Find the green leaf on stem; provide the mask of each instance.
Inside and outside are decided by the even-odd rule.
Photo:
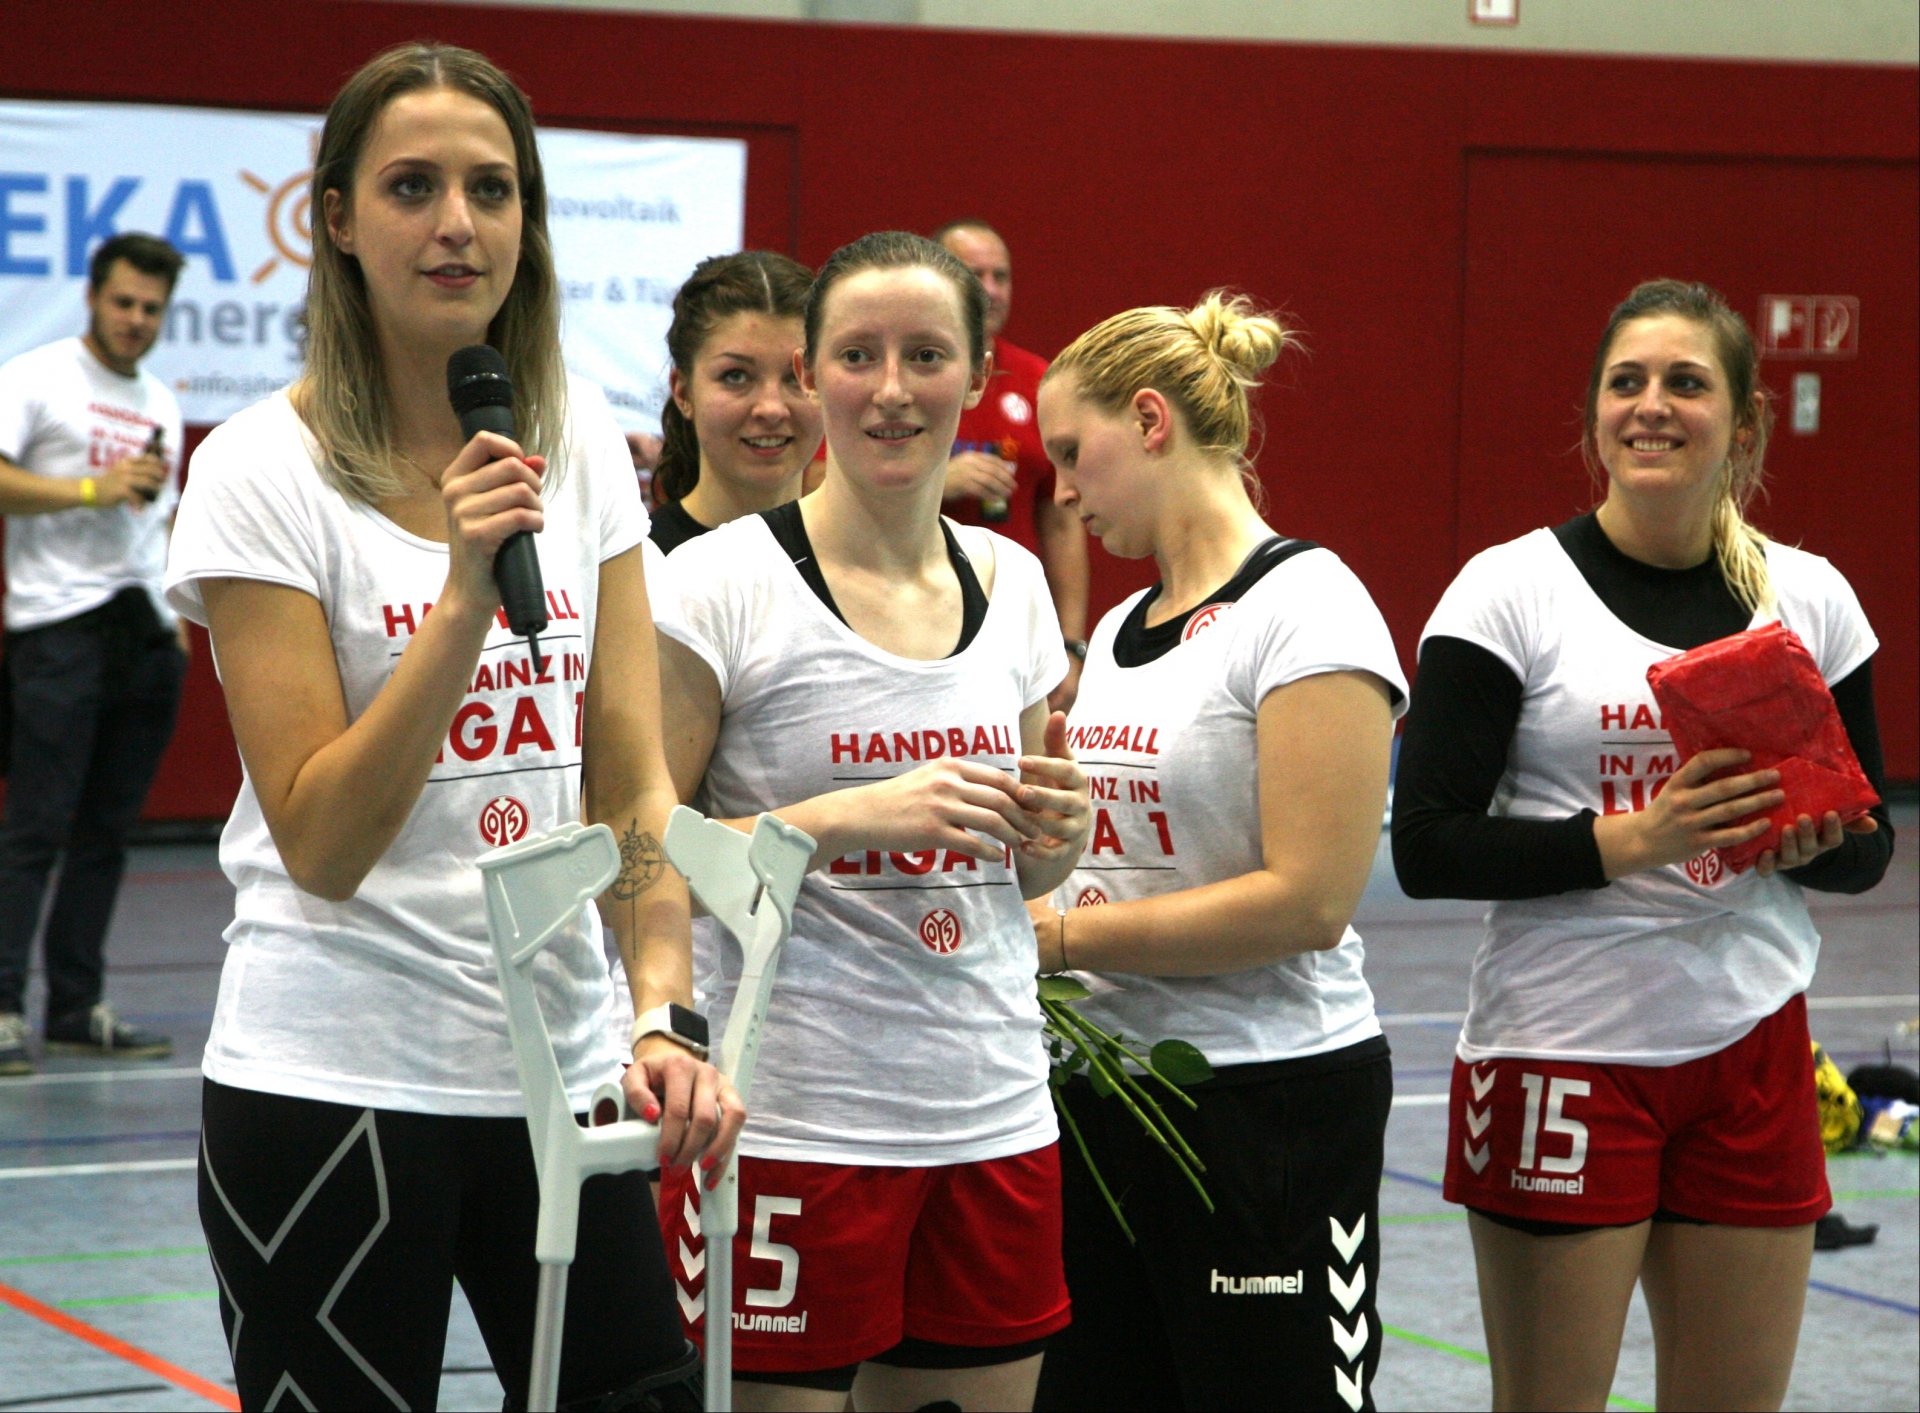
[[[1067,1002],[1087,998],[1091,993],[1083,983],[1067,975],[1048,975],[1037,978],[1038,994],[1042,1001]]]
[[[1153,1046],[1150,1053],[1153,1068],[1174,1084],[1187,1085],[1199,1083],[1212,1078],[1213,1070],[1203,1053],[1189,1042],[1169,1038]]]

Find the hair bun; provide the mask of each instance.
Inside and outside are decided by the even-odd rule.
[[[1217,290],[1209,293],[1186,315],[1187,322],[1207,349],[1229,366],[1236,378],[1247,383],[1256,380],[1295,340],[1275,316],[1259,311],[1248,297]]]

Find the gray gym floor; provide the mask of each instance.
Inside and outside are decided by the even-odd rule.
[[[194,1200],[198,1056],[206,1034],[231,896],[207,846],[142,848],[128,877],[111,942],[110,996],[132,1020],[173,1034],[179,1053],[160,1063],[48,1060],[40,1073],[0,1085],[0,1409],[196,1409],[237,1406]],[[1368,944],[1368,970],[1395,1053],[1397,1099],[1389,1132],[1379,1307],[1388,1335],[1374,1394],[1381,1409],[1474,1409],[1488,1406],[1489,1384],[1464,1218],[1440,1199],[1446,1086],[1469,962],[1478,936],[1478,905],[1411,903],[1395,887],[1383,851],[1358,921]],[[1830,1164],[1838,1212],[1881,1228],[1875,1244],[1816,1255],[1789,1409],[1913,1409],[1920,1404],[1920,1246],[1920,1179],[1914,1154],[1842,1156]],[[1883,1053],[1915,1065],[1920,903],[1916,866],[1920,811],[1910,802],[1895,809],[1901,840],[1889,879],[1864,898],[1812,896],[1826,946],[1809,1005],[1814,1032],[1844,1070]],[[497,1409],[501,1394],[472,1321],[457,1300],[440,1406]],[[1652,1407],[1652,1352],[1643,1308],[1635,1308],[1610,1402],[1625,1410]]]

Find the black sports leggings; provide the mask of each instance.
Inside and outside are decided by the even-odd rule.
[[[512,1405],[523,1405],[527,1393],[538,1274],[533,1252],[539,1193],[526,1123],[520,1118],[471,1118],[378,1110],[260,1093],[204,1082],[198,1205],[220,1291],[221,1310],[243,1407],[432,1409],[437,1398],[453,1282],[460,1281]],[[578,1247],[569,1278],[559,1388],[562,1407],[641,1387],[678,1372],[687,1355],[644,1179],[638,1172],[591,1178],[582,1189]]]

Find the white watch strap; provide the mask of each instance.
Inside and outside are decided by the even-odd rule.
[[[652,1034],[659,1034],[703,1060],[708,1058],[708,1047],[676,1033],[672,1028],[670,1005],[663,1002],[637,1015],[630,1032],[630,1051],[643,1038]]]

